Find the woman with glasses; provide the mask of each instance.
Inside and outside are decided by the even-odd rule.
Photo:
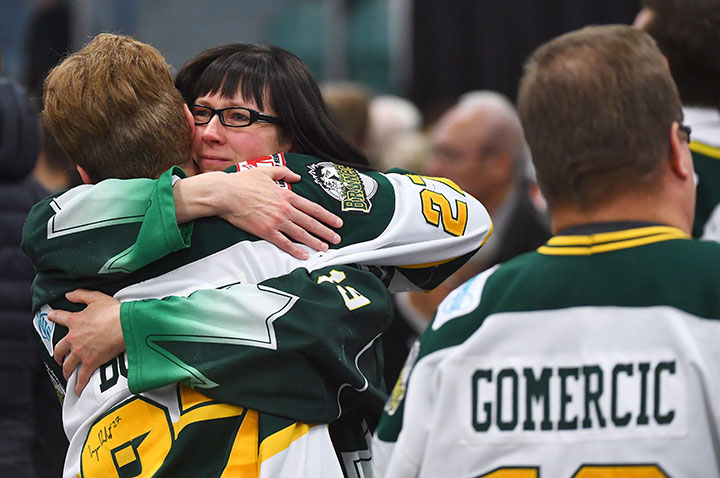
[[[175,83],[193,114],[197,129],[192,144],[193,154],[200,171],[222,170],[239,162],[279,152],[291,152],[311,155],[322,160],[368,169],[368,161],[364,154],[351,144],[330,119],[318,85],[305,64],[294,54],[277,46],[238,43],[206,50],[187,62],[178,73]]]
[[[330,118],[318,84],[305,64],[294,54],[277,46],[245,43],[235,43],[205,50],[187,62],[178,72],[175,82],[192,114],[195,127],[192,143],[193,158],[199,172],[221,171],[238,163],[280,152],[290,152],[310,155],[321,160],[362,169],[370,169],[368,160],[362,151],[352,144]],[[341,238],[310,218],[306,214],[333,226],[331,215],[325,211],[311,212],[317,205],[303,204],[301,196],[277,197],[281,192],[268,180],[243,183],[238,179],[232,187],[214,183],[208,176],[192,193],[176,194],[177,218],[184,223],[201,215],[217,214],[239,227],[258,235],[297,257],[308,257],[289,237],[320,251],[328,248],[322,240],[337,244]],[[215,191],[216,205],[210,210],[202,207],[206,197],[199,191]],[[251,215],[225,204],[249,203],[257,214]],[[186,181],[179,189],[192,186]]]

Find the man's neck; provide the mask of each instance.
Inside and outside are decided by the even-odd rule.
[[[592,223],[605,222],[632,221],[639,221],[665,224],[669,226],[676,227],[689,234],[692,228],[692,220],[678,207],[671,201],[663,200],[662,195],[652,195],[628,193],[604,203],[600,207],[590,210],[582,210],[572,206],[564,205],[556,207],[551,210],[551,220],[552,230],[554,234],[569,227]]]

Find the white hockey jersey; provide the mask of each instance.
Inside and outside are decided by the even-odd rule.
[[[446,298],[432,324],[420,338],[382,418],[372,450],[380,477],[583,477],[720,477],[720,363],[720,245],[692,240],[677,229],[658,225],[622,224],[580,228],[552,238],[543,247],[475,277]]]

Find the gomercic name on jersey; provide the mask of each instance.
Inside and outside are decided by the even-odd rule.
[[[470,387],[471,404],[468,423],[478,437],[488,433],[495,439],[502,437],[528,439],[549,435],[557,438],[558,434],[587,435],[616,433],[620,436],[677,435],[684,433],[686,425],[686,375],[682,364],[670,354],[660,354],[644,357],[589,357],[586,361],[573,363],[559,358],[549,365],[546,357],[513,359],[477,367],[469,367],[463,372]]]

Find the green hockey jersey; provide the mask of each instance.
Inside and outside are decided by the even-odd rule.
[[[107,181],[74,189],[38,204],[27,219],[23,242],[39,273],[34,284],[35,327],[47,351],[46,362],[61,392],[74,385],[75,373],[67,385],[52,357],[53,346],[66,332],[44,318],[50,307],[72,308],[62,294],[77,287],[101,290],[123,300],[122,317],[128,357],[119,357],[96,372],[82,398],[69,393],[64,402],[65,426],[71,442],[68,458],[67,477],[83,470],[90,436],[109,426],[104,414],[138,398],[163,392],[168,400],[153,398],[174,428],[182,414],[182,393],[193,393],[226,406],[246,407],[263,416],[285,416],[302,423],[329,422],[360,407],[375,409],[384,400],[376,338],[388,324],[389,303],[371,286],[366,293],[345,278],[347,269],[327,267],[350,263],[377,266],[396,266],[389,285],[394,288],[433,287],[459,267],[487,239],[492,226],[482,205],[448,181],[411,175],[360,172],[302,155],[276,155],[239,168],[269,164],[286,165],[302,176],[301,182],[292,185],[293,190],[343,217],[342,243],[324,253],[312,250],[310,259],[302,262],[216,218],[203,218],[181,228],[176,225],[171,184],[183,171],[174,168],[158,180]],[[324,457],[330,470],[368,467],[370,453],[349,440],[347,456],[339,446],[340,466],[332,448],[310,447],[295,440],[292,450],[317,450],[315,457]],[[153,462],[163,471],[183,462],[186,455],[172,450]],[[332,431],[322,425],[306,435],[326,441]],[[325,303],[328,289],[343,300],[334,309]],[[269,461],[252,456],[264,465],[262,476],[275,476]],[[190,427],[182,429],[186,440],[199,440]],[[106,466],[116,466],[114,455],[104,455]],[[134,302],[129,300],[167,297],[173,295],[182,297]],[[258,449],[273,435],[259,436]],[[352,321],[352,326],[339,325],[343,320]],[[274,458],[280,463],[289,453]],[[354,274],[370,274],[351,268]],[[108,377],[116,377],[108,389]],[[358,443],[367,439],[361,432]]]
[[[720,244],[693,240],[677,229],[660,225],[628,223],[591,225],[565,231],[534,251],[475,277],[446,297],[431,325],[419,339],[381,419],[372,449],[380,477],[603,477],[610,476],[663,477],[720,476],[720,407],[715,398],[720,391],[720,280]]]
[[[391,300],[385,285],[372,273],[348,266],[323,268],[310,274],[304,269],[257,284],[236,284],[232,300],[217,290],[197,291],[197,303],[206,306],[200,311],[185,306],[183,316],[173,316],[179,327],[146,331],[144,335],[161,359],[172,362],[198,379],[182,384],[174,384],[137,394],[130,393],[127,380],[129,368],[124,353],[95,372],[81,397],[73,393],[77,372],[71,376],[63,405],[63,422],[70,441],[65,467],[64,477],[166,477],[189,476],[217,477],[350,476],[369,462],[369,432],[364,407],[382,406],[383,395],[379,389],[382,361],[377,343],[380,333],[391,321]],[[331,425],[302,422],[288,416],[311,413],[322,414],[330,409],[344,417]],[[249,408],[216,401],[203,393],[208,386],[227,393],[228,386],[236,392],[235,401],[257,405]],[[173,309],[174,298],[149,300],[135,304],[162,315]],[[51,356],[50,340],[56,332],[41,312],[36,318]],[[225,368],[230,384],[207,371]],[[285,410],[283,414],[261,412],[257,409]]]

